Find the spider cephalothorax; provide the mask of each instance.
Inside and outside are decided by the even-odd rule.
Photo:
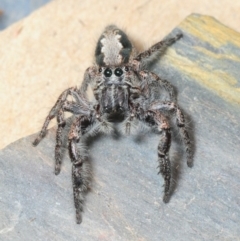
[[[72,171],[73,189],[77,223],[81,223],[81,213],[83,208],[84,194],[88,188],[90,182],[89,165],[85,150],[81,148],[86,136],[102,132],[107,133],[114,130],[116,121],[122,121],[123,133],[130,134],[133,123],[140,122],[158,131],[160,138],[158,146],[158,158],[160,170],[165,182],[163,202],[168,202],[170,197],[171,171],[171,164],[169,158],[169,150],[171,142],[171,133],[169,121],[169,115],[175,116],[176,122],[187,153],[187,162],[188,166],[192,166],[192,152],[191,143],[185,125],[184,115],[176,103],[176,99],[172,85],[167,81],[162,79],[154,73],[149,71],[149,67],[161,54],[170,45],[182,37],[181,33],[172,38],[168,38],[154,45],[146,51],[138,54],[125,33],[112,24],[104,30],[98,41],[95,53],[95,65],[86,70],[82,84],[80,88],[73,87],[66,90],[60,95],[56,103],[51,110],[45,121],[41,131],[32,145],[37,145],[46,134],[48,125],[51,119],[56,117],[58,125],[56,137],[55,158],[55,174],[59,174],[62,158],[62,149],[64,146],[64,129],[66,125],[66,121],[64,117],[64,112],[69,112],[73,114],[72,122],[68,136],[68,143],[69,155],[73,164]],[[89,101],[86,94],[89,84],[92,88],[94,96],[94,101]],[[73,101],[69,101],[68,96],[72,96]],[[163,93],[168,95],[163,99]]]

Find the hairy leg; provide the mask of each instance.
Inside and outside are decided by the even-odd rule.
[[[131,131],[132,121],[133,121],[135,117],[133,113],[131,113],[124,123],[125,127],[125,132],[124,132],[126,135],[130,135]]]
[[[173,86],[166,80],[162,80],[159,76],[154,73],[147,71],[143,70],[145,71],[140,71],[139,76],[143,84],[143,91],[147,91],[150,99],[148,100],[152,101],[155,99],[159,99],[162,94],[161,87],[165,89],[169,96],[169,98],[171,101],[175,101],[176,99],[176,97]],[[144,87],[145,84],[145,89]]]
[[[171,176],[171,165],[169,157],[169,151],[171,143],[171,133],[169,124],[167,118],[158,111],[152,112],[153,111],[148,111],[145,117],[145,121],[151,125],[152,126],[156,126],[160,134],[160,138],[158,146],[158,158],[160,171],[158,172],[161,173],[164,179],[164,195],[163,200],[166,204],[168,202],[170,198]]]
[[[87,68],[84,74],[83,82],[82,83],[80,89],[82,92],[86,92],[89,85],[96,75],[97,74],[97,70],[95,66],[91,66],[93,67],[89,67],[88,70]]]
[[[183,113],[179,107],[173,102],[167,102],[154,102],[150,107],[151,110],[156,110],[164,112],[173,112],[175,113],[177,125],[179,129],[181,138],[182,139],[185,146],[185,148],[187,156],[187,165],[190,167],[192,167],[193,163],[193,157],[192,144],[187,131],[185,124],[185,119]]]
[[[167,48],[167,47],[171,45],[182,37],[183,36],[180,32],[180,34],[178,34],[174,37],[170,38],[167,38],[155,44],[147,50],[137,55],[133,60],[133,65],[135,69],[135,71],[138,71],[144,69],[144,68],[148,63],[153,61],[161,55]]]
[[[90,184],[91,176],[90,168],[90,164],[88,162],[84,162],[81,164],[73,164],[72,169],[72,175],[73,189],[74,203],[76,211],[76,220],[77,224],[80,224],[82,222],[82,218],[81,214],[83,210],[83,206],[85,194],[89,188]]]
[[[158,158],[160,170],[159,173],[161,173],[163,177],[165,182],[164,189],[164,195],[163,200],[166,204],[169,201],[170,195],[171,174],[171,164],[169,158],[169,151],[171,140],[171,134],[170,129],[163,129],[161,134],[159,143],[158,148]]]
[[[33,143],[33,145],[37,145],[46,134],[47,130],[47,127],[51,119],[55,117],[57,118],[57,125],[58,125],[56,134],[55,157],[55,174],[57,175],[60,173],[63,151],[62,147],[64,143],[63,142],[64,128],[66,124],[66,121],[64,117],[64,112],[67,111],[75,115],[90,115],[90,114],[92,110],[88,101],[84,95],[77,89],[77,88],[73,87],[64,91],[59,97],[55,105],[54,105],[46,119],[44,124],[40,133]],[[68,101],[67,98],[70,94],[73,97],[75,101]]]
[[[66,124],[66,122],[64,118],[64,114],[63,110],[59,110],[57,117],[57,122],[58,124],[56,137],[55,154],[55,173],[57,176],[60,172],[62,159],[62,154],[63,136],[63,131]]]
[[[61,111],[62,106],[66,100],[68,96],[70,93],[70,91],[76,89],[75,87],[71,87],[64,91],[59,97],[57,101],[50,111],[47,117],[46,118],[41,130],[39,134],[32,144],[35,146],[39,144],[39,143],[45,136],[47,132],[47,128],[51,120],[57,116],[59,111],[60,109]]]
[[[72,125],[70,130],[68,140],[69,138],[69,153],[72,163],[72,173],[73,191],[74,201],[76,212],[76,221],[79,225],[80,224],[82,220],[81,213],[83,210],[83,205],[85,193],[86,193],[89,187],[90,183],[91,176],[90,173],[90,166],[88,162],[83,156],[83,154],[81,154],[81,150],[77,149],[79,148],[77,144],[81,141],[82,133],[81,127],[85,117],[80,116],[76,118]]]

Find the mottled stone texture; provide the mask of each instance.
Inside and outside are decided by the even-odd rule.
[[[54,175],[54,147],[55,129],[50,130],[47,137],[35,149],[31,144],[35,135],[24,138],[10,145],[0,152],[0,194],[0,240],[81,240],[85,241],[108,240],[144,240],[148,241],[171,240],[239,240],[240,234],[240,158],[240,130],[239,126],[240,114],[239,76],[240,62],[240,34],[222,25],[212,18],[193,14],[178,26],[173,32],[183,31],[184,37],[170,48],[153,70],[161,76],[169,80],[176,86],[180,106],[184,109],[195,144],[194,165],[192,169],[187,167],[184,154],[176,130],[173,136],[174,142],[171,149],[171,157],[173,164],[174,179],[176,183],[174,192],[169,204],[162,203],[163,181],[161,176],[157,175],[157,151],[158,135],[148,133],[145,138],[127,137],[114,138],[107,136],[102,136],[90,142],[90,158],[94,178],[91,190],[88,194],[83,215],[83,222],[80,226],[75,223],[75,213],[73,203],[71,179],[71,166],[69,158],[65,157],[61,173],[57,176]]]

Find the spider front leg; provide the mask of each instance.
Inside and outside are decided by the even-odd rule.
[[[142,89],[148,92],[148,97],[150,101],[155,100],[153,99],[158,99],[161,97],[162,93],[161,88],[158,87],[163,87],[168,94],[171,101],[175,101],[176,99],[176,95],[173,86],[166,80],[162,80],[159,76],[154,73],[144,70],[145,71],[140,71],[139,74],[140,79],[142,82]]]
[[[155,44],[147,50],[137,55],[133,60],[133,66],[135,71],[139,71],[145,69],[146,69],[146,65],[150,64],[155,61],[156,61],[156,57],[159,57],[167,48],[178,40],[183,36],[181,33],[180,33],[175,36],[176,37],[168,38],[167,38]]]
[[[176,122],[179,129],[180,135],[183,142],[184,143],[187,156],[187,165],[190,167],[192,167],[193,163],[193,157],[192,144],[190,140],[190,138],[185,125],[185,119],[183,113],[179,107],[173,102],[168,101],[164,102],[159,102],[161,101],[153,103],[152,104],[150,107],[151,110],[157,110],[163,112],[168,112],[166,113],[174,112],[174,113],[176,117]]]
[[[77,90],[76,87],[71,87],[64,91],[59,97],[57,101],[50,111],[48,116],[46,118],[42,128],[38,136],[33,143],[34,146],[38,145],[40,141],[44,138],[47,132],[47,128],[51,120],[55,117],[57,118],[57,125],[58,125],[56,133],[55,157],[55,173],[57,176],[60,172],[62,158],[63,132],[66,122],[64,116],[64,106],[67,102],[68,104],[67,97]]]
[[[76,89],[75,87],[71,87],[64,91],[59,97],[57,101],[50,111],[47,117],[46,118],[41,130],[39,134],[32,144],[35,146],[37,146],[39,143],[45,136],[47,132],[47,128],[51,120],[56,117],[59,113],[59,112],[62,108],[62,106],[66,100],[71,91]]]
[[[82,122],[86,122],[87,121],[90,125],[90,120],[86,117],[81,116],[76,118],[71,127],[68,138],[69,142],[69,154],[71,159],[72,165],[72,173],[73,191],[74,201],[76,212],[76,220],[77,224],[80,224],[82,220],[81,214],[83,210],[83,205],[85,193],[86,193],[89,187],[90,182],[91,178],[90,171],[90,166],[88,161],[84,159],[84,154],[82,154],[86,151],[82,149],[79,150],[79,148],[78,144],[81,140],[82,135]],[[80,152],[82,151],[83,153]]]
[[[171,142],[171,135],[170,128],[163,128],[162,131],[158,147],[158,158],[160,170],[159,172],[161,173],[163,177],[165,182],[164,189],[164,195],[163,200],[165,203],[169,202],[170,194],[171,174],[171,164],[169,158],[169,150]]]
[[[148,111],[146,117],[145,116],[145,121],[151,125],[157,125],[157,128],[160,134],[160,138],[158,146],[158,158],[160,170],[159,173],[161,173],[164,179],[164,195],[163,200],[166,204],[168,202],[170,197],[171,177],[171,163],[169,157],[169,151],[171,143],[171,133],[169,123],[166,117],[164,117],[159,111],[151,112],[153,111]]]
[[[97,70],[96,66],[91,66],[93,67],[90,67],[86,70],[84,74],[84,78],[82,84],[80,88],[81,92],[86,92],[87,89],[89,85],[96,75],[97,71]]]

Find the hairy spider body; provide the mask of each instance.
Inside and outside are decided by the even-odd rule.
[[[81,223],[81,214],[83,207],[84,195],[88,188],[90,183],[90,176],[89,165],[86,152],[82,146],[86,136],[95,134],[99,132],[109,133],[115,129],[115,121],[122,121],[123,133],[130,134],[132,128],[136,122],[140,122],[157,130],[160,136],[160,140],[158,146],[158,157],[160,172],[165,180],[163,201],[168,203],[170,196],[171,174],[171,165],[169,157],[169,152],[171,141],[171,130],[168,118],[171,114],[175,116],[177,125],[186,150],[188,166],[192,166],[192,149],[190,140],[185,125],[184,115],[176,103],[176,99],[172,85],[167,81],[162,79],[158,76],[148,70],[150,65],[165,51],[167,47],[182,37],[181,33],[172,38],[168,38],[154,45],[146,51],[138,54],[125,33],[114,25],[110,25],[104,30],[103,34],[99,38],[95,52],[95,65],[86,70],[82,84],[80,88],[74,87],[65,90],[59,97],[56,103],[51,110],[45,121],[41,131],[33,143],[36,146],[46,134],[48,125],[51,119],[56,117],[58,125],[56,137],[55,158],[55,175],[59,174],[62,160],[62,149],[64,146],[64,130],[66,123],[64,112],[69,112],[73,114],[73,120],[68,135],[68,147],[69,153],[72,163],[72,175],[74,199],[76,211],[76,219],[77,223]],[[94,101],[89,101],[86,95],[86,91],[89,85],[93,88]],[[164,92],[167,93],[167,97],[162,98]],[[68,100],[68,96],[72,96],[73,101]]]

